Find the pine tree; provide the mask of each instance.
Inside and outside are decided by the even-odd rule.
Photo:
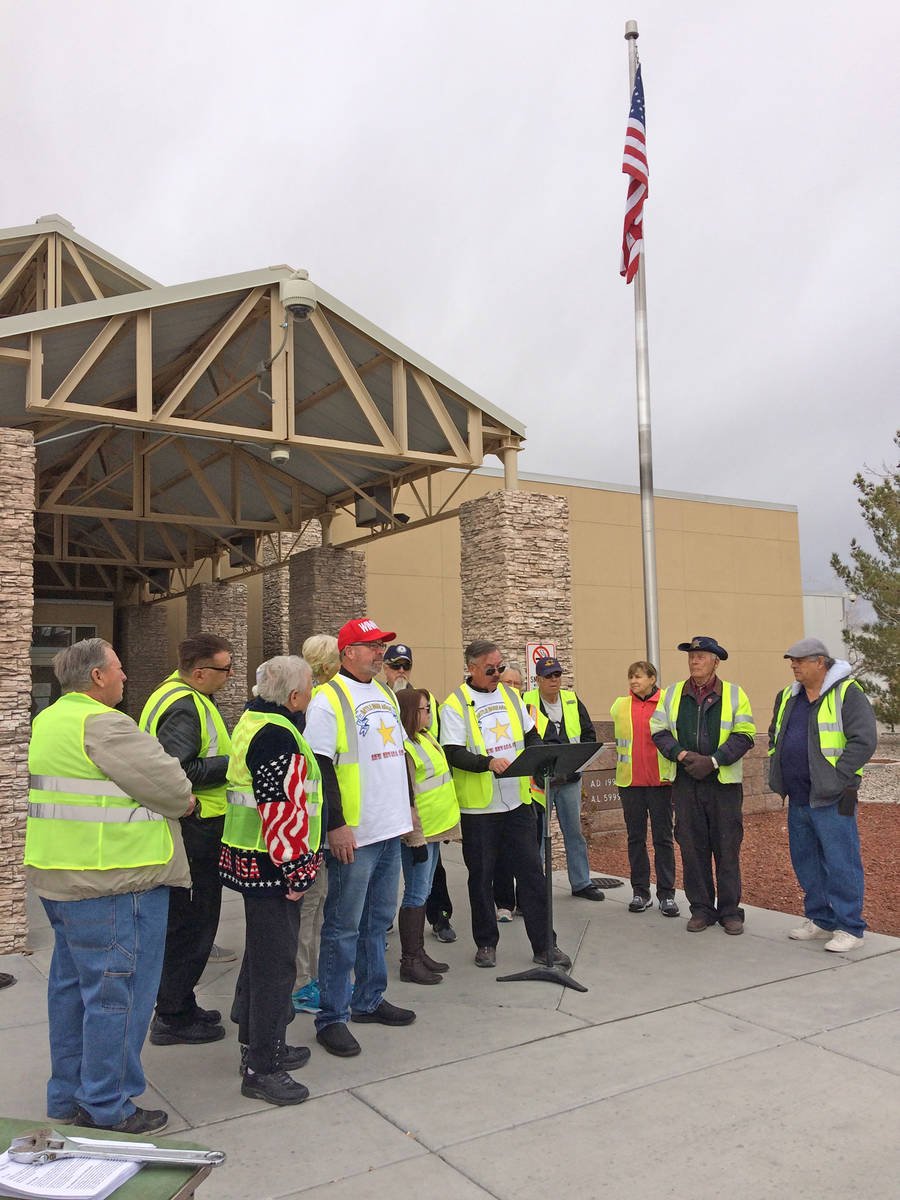
[[[850,546],[850,565],[845,564],[836,553],[831,556],[831,567],[847,587],[870,602],[876,619],[857,628],[845,630],[845,639],[849,648],[859,656],[861,663],[858,673],[866,682],[877,718],[892,727],[900,723],[900,462],[892,469],[885,465],[883,473],[867,470],[868,478],[859,472],[852,481],[859,494],[858,503],[875,542],[876,553],[867,552],[853,537]],[[900,430],[894,437],[894,444],[900,449]]]

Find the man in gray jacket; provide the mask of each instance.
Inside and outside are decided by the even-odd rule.
[[[795,940],[827,939],[824,949],[840,953],[862,946],[865,924],[862,915],[864,881],[855,813],[862,766],[870,759],[878,742],[874,713],[859,683],[851,677],[849,662],[834,660],[821,640],[806,637],[789,648],[783,657],[790,659],[795,682],[777,695],[769,735],[770,789],[789,799],[788,825],[791,860],[804,895],[805,921],[788,935]]]
[[[64,694],[35,718],[29,752],[30,787],[25,849],[26,879],[42,900],[55,936],[48,985],[49,1030],[52,1072],[47,1091],[47,1113],[54,1122],[140,1134],[163,1130],[169,1118],[163,1110],[140,1110],[132,1100],[146,1089],[140,1056],[155,1000],[163,958],[170,887],[189,887],[190,877],[178,819],[194,809],[191,784],[177,761],[127,716],[113,708],[122,698],[125,674],[111,645],[96,637],[76,643],[55,656],[54,669]]]

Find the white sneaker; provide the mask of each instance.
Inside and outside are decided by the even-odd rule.
[[[847,952],[862,946],[864,940],[863,936],[857,937],[844,930],[836,930],[830,941],[826,943],[824,949],[830,951],[840,953]]]
[[[512,911],[506,908],[498,908],[496,914],[498,923],[507,923],[512,922],[514,918]]]
[[[806,918],[800,926],[790,931],[788,936],[792,939],[797,940],[810,940],[820,938],[832,938],[834,931],[825,929],[817,925],[811,920]]]

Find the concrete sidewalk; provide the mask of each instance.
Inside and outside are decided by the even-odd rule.
[[[301,1107],[278,1109],[240,1096],[235,1027],[223,1042],[197,1047],[145,1047],[143,1059],[150,1087],[141,1104],[170,1111],[169,1135],[190,1130],[191,1139],[228,1152],[228,1164],[203,1184],[197,1195],[208,1200],[303,1196],[304,1200],[474,1200],[485,1197],[514,1200],[556,1195],[703,1198],[895,1197],[900,1185],[900,940],[873,934],[849,957],[825,953],[822,942],[796,943],[785,936],[797,917],[750,908],[744,937],[728,937],[719,928],[687,936],[684,921],[627,912],[630,888],[611,889],[602,905],[571,898],[564,875],[556,879],[558,943],[574,957],[573,976],[591,989],[585,994],[546,983],[496,983],[496,976],[530,966],[530,951],[521,920],[502,927],[497,972],[475,968],[459,847],[443,847],[459,939],[447,947],[428,937],[430,952],[451,962],[451,971],[439,987],[404,984],[397,978],[398,938],[391,936],[389,999],[418,1011],[413,1027],[353,1026],[364,1053],[347,1061],[328,1056],[314,1041],[313,1018],[301,1013],[288,1031],[292,1043],[312,1046],[311,1063],[297,1075],[313,1094]],[[33,914],[32,956],[0,956],[0,969],[17,975],[18,985],[0,993],[0,1113],[43,1120],[48,1057],[45,999],[51,938],[39,904]],[[203,977],[200,1003],[228,1011],[239,963],[210,968]],[[240,898],[226,892],[219,943],[241,947],[244,920]]]

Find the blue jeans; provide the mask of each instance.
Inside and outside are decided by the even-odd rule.
[[[413,863],[412,848],[401,842],[401,861],[405,888],[401,903],[402,908],[414,908],[424,906],[430,892],[439,855],[440,842],[432,842],[427,845],[428,857],[424,862]]]
[[[804,915],[824,929],[844,931],[861,938],[867,925],[862,917],[864,879],[856,817],[840,816],[836,802],[823,807],[789,805],[788,814],[789,844],[792,864],[799,883],[804,892]]]
[[[98,1125],[116,1125],[136,1110],[131,1098],[144,1092],[146,1084],[139,1056],[150,1022],[161,973],[167,926],[169,888],[160,886],[149,891],[63,902],[41,899],[55,936],[48,985],[48,1003],[51,1074],[47,1091],[47,1116],[62,1119],[72,1116],[77,1104],[84,1108]]]
[[[581,779],[577,781],[564,783],[550,787],[549,793],[556,810],[565,845],[568,877],[571,889],[574,893],[590,885],[591,880],[586,842],[581,829]]]
[[[381,1001],[387,984],[385,948],[386,933],[395,915],[400,869],[400,839],[396,837],[356,849],[353,863],[345,864],[326,851],[328,890],[324,908],[318,968],[321,1007],[315,1019],[317,1031],[332,1023],[347,1023],[352,1012],[372,1012]],[[355,979],[351,986],[351,971]]]

